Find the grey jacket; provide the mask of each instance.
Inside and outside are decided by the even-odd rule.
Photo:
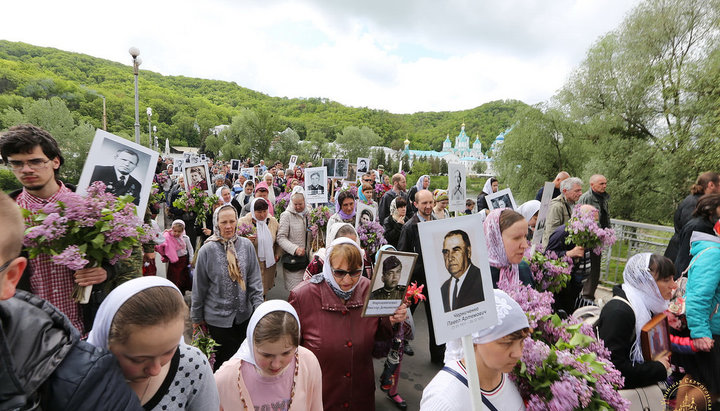
[[[555,229],[564,224],[570,219],[574,204],[568,202],[563,194],[554,198],[550,203],[545,222],[545,228],[543,233],[542,244],[547,247],[550,237],[555,230]]]
[[[601,228],[606,228],[610,227],[610,222],[608,202],[610,197],[608,193],[594,193],[591,189],[582,194],[578,201],[578,204],[586,204],[591,205],[599,211],[599,221]]]
[[[224,328],[229,328],[235,323],[240,323],[248,319],[256,308],[263,302],[263,289],[260,270],[255,251],[251,241],[244,237],[238,237],[235,245],[238,266],[245,279],[247,290],[243,292],[238,283],[231,281],[228,270],[226,253],[222,244],[218,242],[209,242],[201,247],[198,252],[195,275],[193,281],[191,319],[195,323],[199,323],[203,320],[212,326]]]

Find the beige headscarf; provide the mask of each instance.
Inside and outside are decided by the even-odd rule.
[[[205,242],[205,244],[212,242],[218,242],[224,247],[228,264],[228,269],[229,275],[232,281],[236,281],[244,292],[246,290],[246,286],[243,274],[237,262],[237,256],[235,247],[235,243],[238,238],[236,233],[229,239],[224,239],[220,233],[219,222],[219,214],[222,210],[229,209],[233,211],[237,220],[237,210],[231,205],[223,205],[216,209],[213,215],[213,221],[214,233]]]

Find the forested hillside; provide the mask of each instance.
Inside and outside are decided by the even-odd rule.
[[[400,149],[404,138],[410,138],[414,149],[440,149],[446,134],[457,135],[461,123],[465,122],[467,132],[472,136],[479,135],[484,147],[488,147],[497,134],[513,124],[515,113],[527,105],[518,101],[498,101],[486,103],[472,109],[454,112],[424,112],[412,114],[395,114],[381,110],[349,107],[325,98],[290,98],[272,97],[240,86],[234,83],[177,76],[167,76],[144,70],[141,65],[139,81],[142,131],[147,142],[147,119],[144,108],[151,107],[160,138],[169,138],[173,145],[203,146],[209,128],[221,124],[231,124],[234,118],[247,110],[266,120],[271,134],[291,127],[302,141],[313,134],[327,142],[333,141],[347,126],[368,127],[380,137],[382,144]],[[126,65],[76,53],[0,40],[0,112],[10,108],[22,111],[23,105],[36,100],[57,97],[63,100],[78,123],[85,122],[99,128],[102,123],[102,95],[107,98],[108,131],[125,136],[133,135],[134,113],[133,75],[130,56]],[[0,130],[10,125],[0,123]],[[479,96],[477,104],[484,103]]]

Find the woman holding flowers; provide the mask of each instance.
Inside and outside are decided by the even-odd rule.
[[[270,300],[260,305],[251,318],[249,324],[246,337],[237,353],[218,370],[215,375],[219,393],[221,410],[259,409],[266,410],[274,409],[306,411],[319,411],[323,410],[321,369],[317,359],[311,351],[300,345],[300,323],[296,311],[289,303],[279,300]]]
[[[198,251],[193,287],[191,316],[194,328],[206,323],[213,338],[220,344],[217,354],[217,367],[230,358],[240,345],[252,312],[263,302],[263,291],[260,269],[253,245],[248,239],[237,235],[237,216],[235,208],[229,205],[224,205],[215,210],[213,217],[214,233]]]
[[[468,370],[465,363],[461,339],[448,341],[445,356],[445,365],[424,389],[420,405],[420,410],[453,410],[462,411],[472,409],[468,385],[468,372],[477,372],[485,408],[492,410],[514,411],[525,409],[523,398],[514,382],[508,375],[518,363],[522,356],[525,339],[530,333],[527,316],[518,303],[503,291],[494,288],[498,324],[472,334],[477,370]]]
[[[114,354],[129,386],[134,390],[145,410],[183,409],[192,410],[217,410],[219,406],[217,389],[212,376],[212,370],[204,354],[196,348],[183,343],[183,334],[187,313],[187,306],[180,291],[169,281],[161,277],[149,276],[131,280],[122,284],[112,291],[100,306],[88,339],[89,343],[97,347],[108,349]]]
[[[649,361],[643,358],[640,339],[642,327],[656,315],[666,310],[670,299],[676,286],[673,277],[675,268],[669,259],[658,254],[642,253],[633,256],[628,260],[623,273],[624,284],[615,286],[613,290],[614,297],[603,307],[597,325],[598,335],[604,342],[611,353],[611,361],[626,380],[624,388],[635,388],[644,387],[666,380],[670,368],[669,353],[658,361]]]
[[[494,289],[500,280],[512,283],[522,283],[526,285],[533,283],[532,276],[528,265],[523,260],[525,251],[529,246],[526,237],[528,224],[522,215],[510,209],[495,209],[490,212],[483,223],[490,266]]]
[[[323,383],[323,402],[325,409],[375,410],[372,352],[376,340],[386,340],[392,337],[392,324],[405,321],[407,309],[403,303],[392,316],[383,318],[361,317],[362,309],[367,294],[370,290],[370,280],[362,276],[363,268],[361,249],[356,242],[346,238],[338,238],[330,244],[322,273],[312,277],[310,281],[303,282],[290,293],[289,301],[297,311],[302,327],[301,344],[316,355],[321,364]]]
[[[355,198],[350,190],[340,191],[337,195],[335,205],[336,213],[331,216],[327,224],[328,233],[334,224],[343,223],[347,223],[354,226],[355,224],[355,215],[356,211],[355,202]],[[330,244],[330,241],[326,240],[326,244]]]
[[[277,267],[276,263],[279,258],[275,252],[275,242],[279,226],[275,217],[268,215],[268,201],[262,198],[255,198],[252,202],[251,208],[252,212],[239,219],[238,224],[242,225],[244,224],[251,225],[256,227],[256,235],[248,237],[254,245],[262,275],[263,293],[264,297],[274,285],[275,276]]]
[[[308,211],[302,186],[294,188],[290,197],[290,203],[285,211],[281,214],[279,227],[277,233],[277,241],[278,245],[284,252],[297,257],[309,256],[308,243],[308,235],[307,224]],[[290,291],[302,281],[303,275],[305,268],[293,270],[284,269],[284,280],[286,290]]]

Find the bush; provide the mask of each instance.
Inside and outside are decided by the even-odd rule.
[[[4,192],[8,193],[15,190],[23,188],[19,181],[15,177],[15,176],[11,170],[4,168],[0,168],[0,189]]]

